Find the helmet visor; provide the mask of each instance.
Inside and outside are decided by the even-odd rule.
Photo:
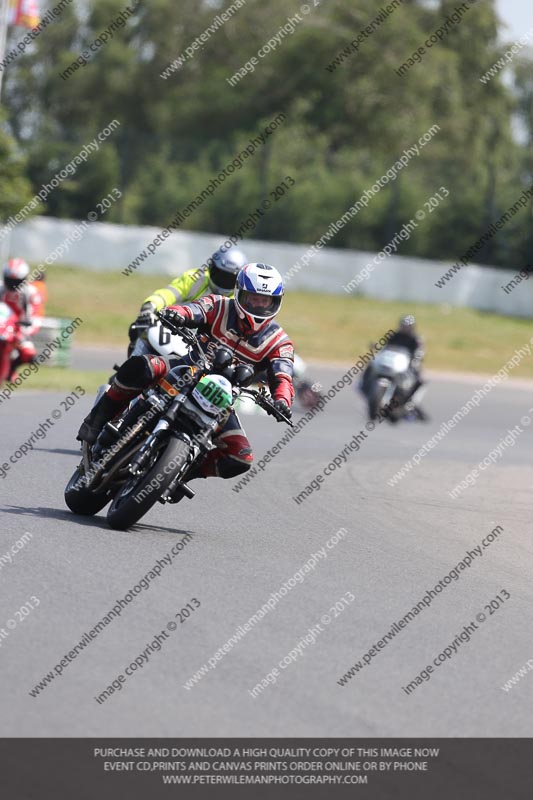
[[[238,268],[232,269],[231,267],[228,269],[222,269],[214,263],[211,263],[209,267],[209,273],[211,281],[215,286],[227,292],[235,288],[236,276],[239,270]]]
[[[277,313],[281,305],[282,296],[278,296],[264,295],[248,291],[244,289],[238,289],[238,302],[244,311],[255,317],[265,319],[271,317]]]

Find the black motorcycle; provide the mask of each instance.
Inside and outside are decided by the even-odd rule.
[[[177,326],[160,314],[159,319],[174,335],[178,332],[190,349],[188,363],[175,366],[154,386],[146,390],[132,402],[124,413],[104,427],[94,445],[82,444],[82,460],[65,488],[65,501],[70,510],[77,514],[94,515],[112,501],[106,517],[112,528],[125,530],[141,519],[156,502],[177,503],[184,497],[193,498],[196,494],[187,484],[188,477],[195,472],[210,450],[215,448],[213,441],[219,429],[225,424],[237,398],[245,394],[276,420],[292,426],[291,420],[279,411],[264,387],[259,390],[246,388],[254,378],[253,367],[238,360],[227,347],[210,345],[205,351],[198,337],[186,329]]]

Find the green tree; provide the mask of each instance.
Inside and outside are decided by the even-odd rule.
[[[501,54],[494,0],[476,4],[401,78],[396,70],[456,10],[456,0],[443,0],[430,6],[421,0],[406,0],[377,25],[381,7],[371,0],[328,0],[302,14],[300,0],[249,0],[227,21],[190,49],[230,0],[142,0],[136,10],[88,62],[65,80],[61,75],[117,17],[124,7],[124,0],[93,0],[71,4],[7,70],[5,99],[12,133],[27,158],[26,173],[36,190],[115,117],[122,125],[89,161],[48,197],[46,213],[83,218],[112,187],[120,188],[124,197],[105,216],[112,221],[162,226],[203,191],[211,179],[281,111],[287,115],[283,126],[182,224],[183,229],[231,233],[287,174],[296,184],[269,209],[250,236],[291,241],[314,241],[434,124],[441,130],[408,166],[332,239],[332,247],[381,249],[442,185],[451,196],[424,220],[401,247],[402,254],[457,259],[515,199],[533,170],[527,143],[517,139],[514,123],[518,112],[531,137],[531,79],[518,63],[514,88],[497,76],[485,85],[479,79]],[[520,214],[484,247],[482,261],[513,266],[532,243],[528,213]],[[227,80],[254,57],[258,58],[253,71],[233,86]],[[372,23],[376,29],[353,50],[350,43]],[[272,51],[260,59],[257,54],[270,40]],[[331,64],[345,50],[345,56],[333,70]]]
[[[0,195],[0,220],[6,220],[21,210],[32,198],[31,185],[26,175],[26,161],[13,138],[6,132],[3,120],[4,115],[2,111],[0,118],[0,184],[2,188]]]

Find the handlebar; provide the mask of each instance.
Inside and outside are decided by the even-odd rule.
[[[186,327],[176,325],[164,316],[164,312],[156,311],[155,316],[161,323],[171,331],[174,335],[179,334],[183,339],[191,344],[196,344],[197,340],[196,336],[189,331]]]
[[[252,397],[258,406],[262,408],[266,413],[274,417],[279,422],[283,422],[291,427],[295,427],[291,419],[282,413],[275,407],[271,397],[267,395],[264,389],[260,390],[255,390],[246,388],[241,390],[241,393],[245,393]]]

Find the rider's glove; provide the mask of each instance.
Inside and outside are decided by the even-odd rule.
[[[141,329],[145,329],[151,327],[155,322],[155,308],[152,303],[146,303],[141,308],[137,318],[135,320],[130,326],[128,330],[130,341],[133,344],[137,339],[141,333]]]
[[[136,320],[134,324],[143,327],[149,327],[153,325],[155,321],[155,308],[152,303],[148,303],[143,305]]]
[[[24,318],[19,320],[19,325],[22,327],[30,327],[32,326],[32,322],[30,319]]]
[[[282,414],[289,419],[291,419],[292,411],[290,407],[286,401],[282,399],[274,400],[274,406],[278,412]]]
[[[173,324],[178,327],[185,325],[188,320],[184,315],[170,308],[166,308],[162,313],[162,316],[167,320]]]

